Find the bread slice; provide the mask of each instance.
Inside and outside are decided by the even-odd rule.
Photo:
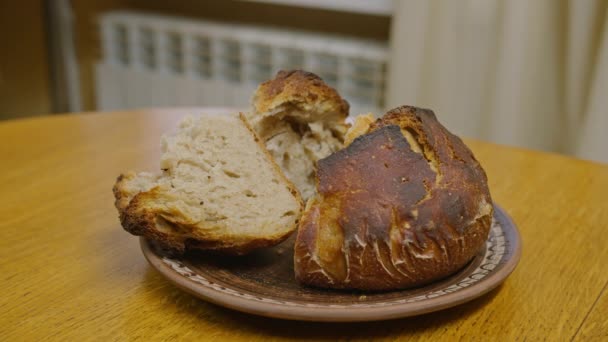
[[[284,176],[244,118],[240,116],[205,116],[198,118],[189,117],[180,122],[177,134],[162,136],[161,174],[130,172],[119,176],[113,190],[122,225],[128,232],[154,240],[166,248],[179,252],[189,249],[210,249],[235,254],[244,254],[256,248],[278,244],[294,231],[302,209],[302,201],[295,187]]]
[[[349,137],[355,139],[347,147],[318,162],[318,194],[309,200],[300,222],[294,249],[294,267],[296,279],[302,283],[319,287],[366,290],[393,290],[422,285],[452,274],[464,266],[485,246],[493,216],[493,206],[484,170],[464,143],[440,124],[431,110],[407,106],[402,106],[389,111],[380,119],[370,122],[370,117],[363,117],[356,121]]]
[[[280,71],[275,78],[261,84],[253,96],[252,110],[247,114],[252,125],[288,178],[296,185],[305,200],[315,193],[315,165],[317,161],[342,148],[344,140],[344,135],[348,127],[345,123],[349,110],[349,104],[340,97],[336,90],[328,86],[317,75],[307,72],[297,70],[293,71]]]

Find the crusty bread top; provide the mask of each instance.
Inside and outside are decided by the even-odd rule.
[[[399,204],[412,202],[412,206],[427,201],[435,202],[437,212],[445,213],[458,208],[454,204],[445,206],[440,202],[447,199],[442,196],[458,196],[462,205],[471,206],[450,214],[450,218],[458,219],[451,226],[464,228],[463,223],[477,217],[479,213],[487,214],[492,203],[484,170],[460,138],[452,134],[438,122],[433,112],[429,110],[410,106],[402,106],[388,112],[370,125],[368,134],[357,137],[358,144],[319,161],[318,172],[319,180],[318,189],[321,194],[332,194],[338,191],[360,187],[375,191],[381,183],[384,192],[376,194],[382,197],[393,191],[398,191],[403,198],[399,200]],[[352,164],[353,158],[361,163],[368,163],[371,167],[343,168],[336,165],[345,162]],[[391,186],[394,177],[399,176],[407,177],[402,182],[412,185],[406,189]],[[372,207],[361,201],[359,210],[366,210]],[[387,170],[380,173],[370,172],[371,168],[380,170]],[[400,167],[390,166],[391,159]],[[432,221],[434,217],[428,216],[424,221]],[[397,149],[401,142],[407,145]],[[386,164],[380,165],[379,160],[384,160]],[[396,154],[400,149],[404,150],[400,155]],[[364,177],[357,183],[358,176]],[[378,174],[387,174],[379,178]],[[347,191],[345,195],[353,194]],[[483,205],[478,206],[480,200]],[[372,144],[376,139],[378,143]]]
[[[298,70],[290,71],[279,71],[274,78],[261,84],[255,93],[253,103],[255,112],[260,113],[273,113],[279,108],[288,104],[292,105],[312,114],[321,112],[334,113],[338,116],[340,116],[342,120],[348,116],[349,108],[348,102],[341,98],[337,91],[323,82],[321,78],[314,74],[309,72]],[[311,110],[311,107],[317,107],[323,105],[328,107],[321,111],[317,109]],[[308,122],[315,121],[311,118]]]
[[[287,177],[296,185],[305,200],[314,193],[314,170],[316,161],[342,148],[344,136],[348,126],[344,121],[348,115],[349,105],[337,92],[312,73],[296,70],[294,71],[280,71],[275,78],[261,84],[253,96],[252,110],[246,115],[249,121]]]
[[[297,279],[306,284],[325,287],[376,290],[396,289],[423,284],[454,272],[468,262],[484,244],[489,231],[493,208],[485,173],[471,152],[458,137],[452,134],[439,123],[432,111],[414,107],[404,106],[392,110],[370,125],[367,133],[358,137],[347,147],[318,162],[318,195],[309,200],[299,226],[295,249],[295,270]]]

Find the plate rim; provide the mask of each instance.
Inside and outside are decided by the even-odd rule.
[[[498,270],[490,273],[481,281],[454,292],[420,301],[383,306],[371,307],[312,307],[301,306],[295,307],[277,303],[257,301],[219,291],[211,287],[194,281],[179,273],[163,261],[163,257],[154,252],[145,238],[140,237],[140,247],[148,263],[170,282],[182,290],[194,296],[223,307],[251,314],[274,318],[303,321],[332,322],[353,322],[386,320],[414,316],[450,308],[480,297],[491,291],[504,282],[517,266],[521,257],[522,243],[520,233],[512,218],[501,207],[494,203],[495,212],[502,217],[506,223],[502,228],[505,235],[509,234],[509,241],[511,245],[512,255]],[[481,284],[486,286],[478,290]]]

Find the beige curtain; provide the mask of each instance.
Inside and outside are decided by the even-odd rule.
[[[403,104],[412,104],[434,109],[443,123],[453,131],[463,136],[530,148],[571,154],[582,158],[608,162],[608,0],[477,0],[441,1],[396,0],[391,31],[391,55],[388,85],[388,108]]]

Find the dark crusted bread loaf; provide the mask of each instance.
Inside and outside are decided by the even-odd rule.
[[[440,124],[431,110],[404,106],[392,110],[369,126],[366,133],[358,137],[347,147],[318,162],[317,183],[318,194],[309,200],[300,222],[295,247],[295,271],[297,280],[305,284],[321,287],[345,289],[382,290],[405,288],[425,284],[453,273],[465,265],[482,247],[487,239],[492,219],[493,207],[484,170],[464,143]],[[366,132],[359,125],[355,125],[359,131]]]

